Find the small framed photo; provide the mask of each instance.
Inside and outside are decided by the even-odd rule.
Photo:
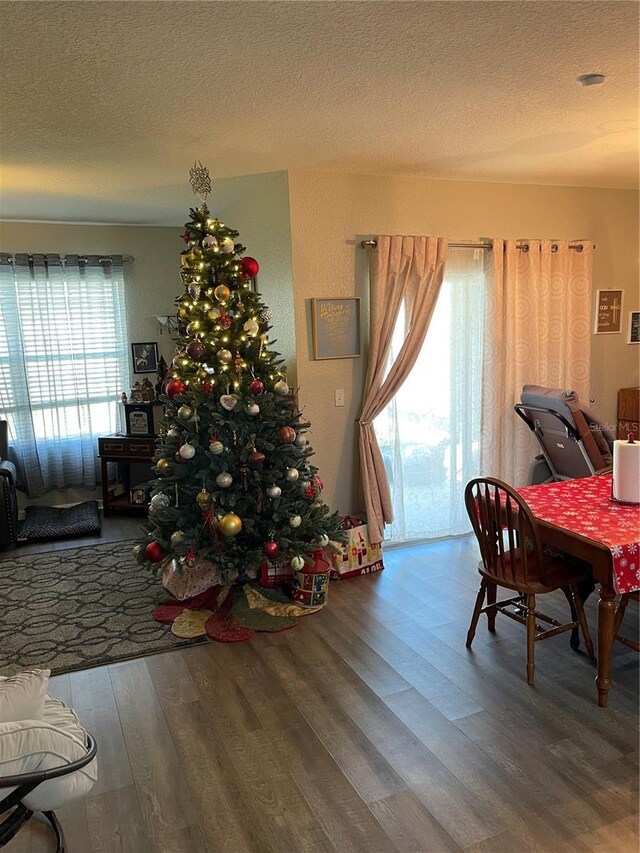
[[[357,296],[349,298],[311,299],[313,343],[313,356],[315,360],[346,358],[353,358],[361,355],[361,331],[360,300]]]
[[[640,344],[640,311],[629,311],[628,333],[627,344]]]
[[[156,342],[144,342],[140,343],[131,343],[132,350],[133,372],[135,374],[156,373],[158,366],[158,348]]]
[[[596,302],[595,323],[594,334],[605,334],[620,333],[622,329],[622,314],[623,290],[619,289],[615,290],[598,290],[596,294]]]

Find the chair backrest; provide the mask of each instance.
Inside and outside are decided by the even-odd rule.
[[[612,465],[611,444],[613,437],[602,422],[588,409],[582,405],[576,393],[572,390],[554,389],[532,385],[524,385],[520,403],[514,409],[535,435],[555,479],[572,479],[589,476]]]
[[[507,484],[499,480],[489,477],[472,479],[467,485],[465,491],[465,505],[478,542],[485,571],[498,581],[503,580],[512,584],[538,582],[545,583],[545,566],[538,529],[532,513],[525,501]]]

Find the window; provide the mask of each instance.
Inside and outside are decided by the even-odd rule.
[[[122,259],[118,257],[106,259],[51,256],[1,255],[0,263],[0,416],[8,421],[10,442],[23,483],[30,495],[68,486],[94,487],[96,483],[96,436],[116,431],[118,426],[117,400],[122,389],[128,385],[128,352]]]
[[[410,542],[461,534],[469,530],[463,495],[466,482],[479,473],[480,402],[484,301],[484,276],[481,252],[473,249],[455,249],[450,252],[443,283],[422,350],[410,375],[387,407],[375,421],[375,429],[389,479],[395,519],[388,532],[391,542]],[[403,341],[404,318],[402,310],[397,322],[389,360],[389,369]]]

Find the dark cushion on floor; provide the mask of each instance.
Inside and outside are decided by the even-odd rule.
[[[89,501],[65,508],[42,506],[30,506],[26,508],[26,517],[20,530],[19,539],[33,541],[46,541],[54,539],[67,538],[97,534],[101,532],[101,523],[97,501]]]

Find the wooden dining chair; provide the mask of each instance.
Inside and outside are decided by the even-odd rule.
[[[494,632],[496,614],[501,613],[525,625],[527,632],[527,680],[530,685],[534,683],[534,642],[566,632],[580,626],[587,652],[593,660],[594,651],[577,584],[587,579],[588,573],[567,563],[559,557],[544,555],[535,518],[527,504],[509,485],[494,478],[475,478],[468,483],[465,490],[465,505],[478,542],[482,559],[478,565],[481,581],[466,641],[467,648],[471,647],[480,615],[486,612],[489,631]],[[571,605],[572,620],[564,624],[536,610],[536,595],[562,590]],[[496,600],[498,586],[513,590],[517,595],[501,601]],[[537,624],[537,619],[553,626],[545,629]]]
[[[636,652],[640,652],[640,644],[637,639],[633,639],[627,636],[620,634],[620,630],[628,603],[632,599],[637,602],[640,601],[640,592],[634,592],[621,595],[615,614],[614,625],[614,639],[635,650]]]

